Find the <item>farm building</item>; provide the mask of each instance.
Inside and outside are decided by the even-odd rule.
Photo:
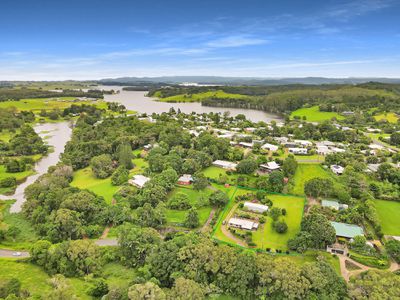
[[[231,218],[228,223],[229,226],[231,227],[248,230],[253,230],[258,228],[258,223],[251,220],[242,219],[236,218]]]
[[[217,160],[213,162],[213,164],[214,166],[226,169],[235,169],[237,165],[237,164],[232,162],[220,160]]]
[[[343,237],[349,239],[351,239],[355,237],[355,236],[364,235],[364,231],[363,230],[360,226],[352,224],[341,223],[332,221],[331,224],[334,227],[336,234],[337,237]]]
[[[332,200],[323,200],[322,199],[321,204],[323,207],[327,207],[331,208],[335,210],[340,210],[347,209],[348,207],[348,205],[339,203],[339,202]]]
[[[189,185],[193,182],[193,178],[192,175],[188,174],[183,174],[178,180],[178,184],[183,185]]]
[[[136,175],[131,179],[129,180],[129,184],[133,185],[139,188],[143,188],[146,183],[151,179],[147,177],[142,175]]]
[[[245,202],[244,204],[244,208],[250,211],[258,213],[262,213],[266,211],[268,211],[269,207],[268,206],[256,203],[249,202]]]

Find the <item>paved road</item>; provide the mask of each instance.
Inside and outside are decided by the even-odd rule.
[[[10,250],[6,250],[0,249],[0,257],[5,258],[26,258],[30,256],[29,254],[30,253],[26,251]],[[18,252],[22,255],[17,256],[13,255],[13,253],[17,253]]]

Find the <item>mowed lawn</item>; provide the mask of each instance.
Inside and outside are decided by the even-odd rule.
[[[209,196],[214,192],[210,189],[206,189],[201,191],[195,191],[192,187],[177,187],[170,193],[169,198],[175,197],[174,196],[179,193],[182,193],[187,195],[192,206],[195,207],[199,207],[196,209],[199,215],[199,220],[200,226],[204,224],[207,220],[209,216],[212,209],[211,205],[202,206],[199,204],[203,201],[208,201]],[[167,209],[166,214],[167,222],[172,225],[179,225],[184,223],[188,210],[179,210]]]
[[[295,174],[293,178],[294,186],[292,190],[290,191],[292,194],[299,195],[304,195],[304,187],[306,182],[311,179],[314,178],[318,177],[323,178],[333,178],[333,176],[319,164],[299,164]]]
[[[261,224],[257,231],[253,231],[253,241],[257,244],[257,248],[264,249],[269,248],[274,249],[286,250],[288,240],[294,237],[300,230],[300,226],[302,218],[305,199],[302,197],[272,194],[267,197],[273,201],[273,207],[285,208],[287,212],[286,216],[282,216],[279,220],[284,220],[288,226],[288,230],[285,234],[280,234],[275,231],[272,226],[273,220],[268,216],[265,224]]]
[[[292,112],[291,115],[292,120],[295,116],[302,118],[303,118],[304,115],[306,117],[306,121],[313,122],[322,122],[327,120],[331,120],[334,116],[337,120],[342,120],[345,118],[344,117],[335,112],[323,112],[319,110],[319,106],[311,106],[313,107],[305,108],[301,108]]]
[[[115,186],[111,184],[111,176],[107,178],[103,179],[99,179],[95,177],[90,167],[85,168],[74,172],[74,176],[71,186],[77,187],[81,189],[87,189],[91,191],[100,196],[104,197],[107,203],[111,203],[114,194],[119,190],[120,186]],[[140,158],[138,159],[134,159],[132,160],[135,166],[130,172],[130,176],[142,173],[147,166],[147,162]]]
[[[387,235],[391,235],[400,236],[400,202],[392,201],[379,200],[375,200],[374,203],[377,210],[381,225],[383,233]]]
[[[399,118],[395,113],[391,112],[387,113],[384,113],[377,115],[374,116],[375,120],[378,121],[385,120],[389,122],[390,123],[397,123],[397,122]]]

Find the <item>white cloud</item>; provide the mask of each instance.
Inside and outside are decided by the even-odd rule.
[[[264,44],[268,43],[268,41],[263,39],[251,37],[242,36],[238,35],[239,36],[230,36],[217,39],[210,41],[206,43],[206,46],[213,48],[227,48],[238,47],[251,46]]]

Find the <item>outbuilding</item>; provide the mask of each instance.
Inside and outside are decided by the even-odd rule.
[[[247,210],[250,211],[258,213],[263,213],[267,211],[268,211],[269,207],[268,206],[256,203],[249,202],[245,202],[243,207]]]
[[[130,184],[135,186],[139,188],[143,188],[146,183],[151,179],[147,177],[142,175],[134,175],[133,178],[128,181],[129,183]]]
[[[226,169],[235,169],[237,166],[237,164],[232,162],[221,160],[215,160],[213,163],[214,166]]]
[[[359,226],[358,225],[335,222],[332,221],[331,224],[334,227],[336,234],[337,237],[342,237],[347,239],[351,239],[355,237],[356,236],[361,236],[365,235],[363,229]]]

